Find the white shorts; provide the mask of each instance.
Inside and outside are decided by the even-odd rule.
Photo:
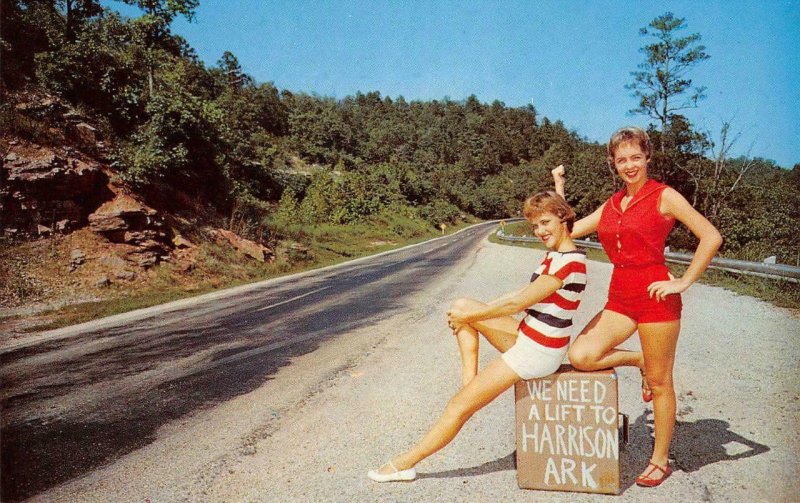
[[[550,348],[539,344],[520,332],[514,345],[501,355],[506,364],[523,379],[528,379],[545,377],[555,372],[565,359],[569,345],[559,348]]]

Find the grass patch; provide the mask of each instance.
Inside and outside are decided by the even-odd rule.
[[[779,307],[794,309],[800,309],[800,283],[794,283],[787,281],[737,273],[708,268],[698,282],[706,285],[722,287],[738,294],[754,297],[771,303]],[[533,237],[533,233],[527,221],[508,223],[503,231],[507,235]],[[492,242],[507,245],[546,250],[542,242],[515,242],[502,240],[493,233],[488,240]],[[610,262],[604,251],[597,249],[586,249],[588,259],[604,262]],[[680,264],[667,264],[675,277],[683,274],[687,267]]]
[[[707,269],[699,281],[704,284],[725,288],[738,294],[759,298],[779,307],[794,309],[800,309],[800,283],[794,283],[784,280],[765,278],[751,275],[739,274],[723,270],[713,269]],[[674,274],[681,275],[687,268],[683,265],[671,264],[670,267]]]
[[[308,266],[304,269],[326,266],[439,237],[443,234],[426,222],[418,219],[412,219],[404,215],[387,213],[375,217],[367,221],[348,225],[321,224],[313,225],[294,224],[283,227],[276,227],[276,232],[282,237],[294,240],[308,247],[310,255]],[[474,218],[447,227],[446,234],[450,234],[480,221]]]

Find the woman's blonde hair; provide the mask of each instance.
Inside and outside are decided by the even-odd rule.
[[[569,231],[572,231],[576,215],[574,211],[563,197],[552,191],[546,191],[534,194],[527,198],[523,207],[523,214],[528,221],[532,220],[543,213],[548,212],[558,216],[562,221],[566,223]]]
[[[636,127],[624,127],[619,129],[612,134],[607,147],[609,162],[613,163],[615,152],[619,145],[626,142],[636,142],[645,154],[648,160],[651,156],[652,150],[650,140],[648,135],[643,129]]]

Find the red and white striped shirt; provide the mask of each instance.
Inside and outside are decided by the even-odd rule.
[[[560,348],[569,344],[573,316],[577,309],[586,286],[586,253],[581,250],[565,252],[548,251],[543,262],[531,277],[531,282],[535,281],[540,275],[552,275],[562,280],[562,285],[557,291],[526,310],[527,315],[519,324],[519,331],[539,344],[552,348]]]

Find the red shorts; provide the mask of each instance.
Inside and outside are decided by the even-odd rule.
[[[650,298],[647,288],[651,283],[670,279],[667,267],[661,263],[647,266],[631,267],[625,267],[615,266],[610,283],[608,300],[605,309],[625,315],[638,323],[662,322],[679,320],[681,316],[682,302],[679,294],[667,295],[663,301],[658,301]]]

